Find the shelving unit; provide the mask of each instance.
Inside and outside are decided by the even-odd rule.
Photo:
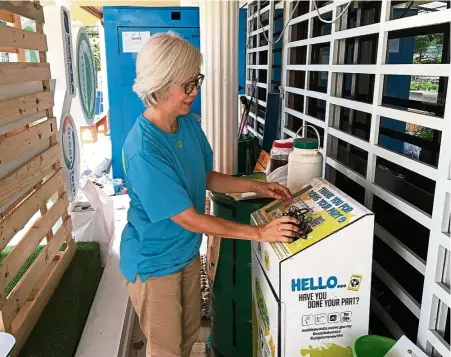
[[[281,137],[292,137],[305,124],[313,125],[320,132],[322,152],[325,157],[323,174],[329,181],[376,213],[374,249],[372,310],[370,329],[396,338],[404,334],[421,345],[428,353],[444,357],[450,354],[450,274],[451,136],[450,34],[451,6],[449,1],[434,1],[419,4],[407,1],[355,1],[337,22],[326,24],[319,20],[318,13],[325,19],[336,19],[349,1],[317,1],[318,12],[312,1],[300,1],[292,19],[288,18],[298,2],[288,0],[284,5],[284,26],[288,25],[283,41],[282,83],[284,95]],[[422,64],[413,61],[415,39],[419,36],[437,34],[444,37],[440,63]],[[411,86],[420,80],[429,81],[438,88],[433,92],[414,91]],[[255,17],[255,11],[250,9],[249,21]],[[255,121],[249,131],[256,133]],[[313,136],[313,132],[308,131],[302,135]]]

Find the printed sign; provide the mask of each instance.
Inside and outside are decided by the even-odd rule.
[[[72,38],[71,31],[71,20],[70,13],[65,7],[61,7],[61,21],[63,41],[64,55],[65,64],[66,80],[66,96],[69,98],[74,98],[76,93],[74,77],[73,60]]]
[[[79,97],[83,114],[86,122],[89,126],[93,123],[95,115],[96,82],[96,78],[94,60],[93,54],[88,36],[83,27],[78,31],[76,50],[78,83]]]
[[[257,329],[260,333],[258,340],[260,356],[301,357],[313,356],[330,357],[352,357],[352,345],[358,337],[368,333],[371,281],[372,244],[374,224],[374,216],[371,212],[333,185],[321,178],[315,178],[293,195],[295,199],[288,203],[274,201],[251,215],[253,224],[258,225],[265,224],[278,217],[285,215],[296,217],[300,231],[292,243],[253,242],[252,271],[254,284],[253,295],[255,302]],[[280,347],[276,341],[283,341]],[[271,345],[271,336],[275,342]],[[277,308],[272,308],[273,301]],[[278,328],[279,321],[283,321]]]
[[[79,149],[76,128],[73,120],[70,114],[63,114],[60,125],[60,141],[62,156],[62,164],[64,170],[65,186],[68,196],[69,201],[75,200],[79,187]]]
[[[305,249],[364,216],[367,212],[362,211],[360,208],[349,202],[345,196],[339,193],[329,183],[319,180],[315,180],[309,185],[307,185],[294,194],[294,198],[292,203],[289,207],[279,201],[275,201],[262,209],[252,214],[253,219],[260,225],[267,224],[273,219],[281,217],[285,214],[294,215],[299,219],[300,217],[305,222],[305,226],[302,232],[303,236],[292,244],[278,243],[270,243],[281,261]]]
[[[122,35],[122,41],[123,53],[138,53],[146,41],[150,38],[150,34],[149,30],[144,32],[123,32]]]

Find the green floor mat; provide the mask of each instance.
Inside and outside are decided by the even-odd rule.
[[[91,305],[96,293],[102,273],[100,258],[100,249],[97,243],[84,243],[77,243],[77,249],[73,259],[67,269],[20,353],[18,357],[73,357],[75,353],[89,313]],[[43,248],[41,245],[29,258],[19,273],[8,286],[6,290],[10,292]],[[0,262],[4,259],[11,249],[7,248],[0,255]]]

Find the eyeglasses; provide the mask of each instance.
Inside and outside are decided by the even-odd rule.
[[[186,94],[190,94],[193,92],[194,88],[197,88],[199,90],[202,84],[205,77],[203,74],[199,74],[195,80],[191,81],[184,85]]]

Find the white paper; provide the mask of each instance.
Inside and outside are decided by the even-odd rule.
[[[70,213],[72,219],[73,229],[76,242],[95,242],[99,243],[101,252],[101,260],[102,266],[105,266],[110,250],[110,245],[114,231],[115,221],[113,200],[91,181],[88,180],[83,188],[83,192],[89,203],[81,203],[75,204]]]
[[[389,48],[389,52],[392,53],[399,53],[400,41],[400,39],[390,39],[388,42]]]
[[[123,53],[134,53],[139,52],[142,46],[147,40],[150,36],[150,32],[148,31],[144,31],[146,32],[122,32],[122,39]]]
[[[427,355],[422,351],[412,342],[405,336],[402,336],[396,343],[389,351],[384,357],[427,357]]]

